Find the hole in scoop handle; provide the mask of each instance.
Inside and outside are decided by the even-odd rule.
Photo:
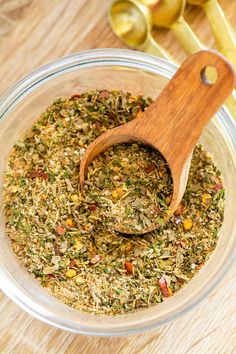
[[[185,60],[171,80],[159,96],[149,108],[143,113],[142,122],[137,121],[137,126],[134,133],[141,138],[146,137],[151,144],[157,149],[159,149],[167,160],[171,168],[177,167],[181,170],[183,165],[195,146],[204,127],[212,117],[219,109],[226,99],[231,93],[235,84],[235,75],[231,64],[218,52],[204,50],[190,56]],[[202,71],[209,66],[216,68],[217,72],[217,79],[215,83],[211,84],[202,79]]]

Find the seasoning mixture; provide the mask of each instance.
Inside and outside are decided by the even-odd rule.
[[[91,91],[65,99],[57,99],[29,130],[24,138],[17,142],[10,154],[7,169],[5,173],[4,200],[7,233],[11,239],[13,249],[19,259],[36,278],[60,300],[74,308],[96,314],[116,315],[157,304],[177,291],[196,274],[208,259],[216,245],[219,231],[223,221],[224,205],[224,191],[219,172],[208,153],[198,146],[194,150],[188,183],[183,199],[178,209],[167,224],[163,223],[162,214],[170,202],[171,192],[171,180],[168,168],[160,155],[148,147],[137,144],[123,144],[113,147],[95,159],[89,168],[84,199],[79,192],[79,163],[89,143],[105,131],[135,118],[138,112],[148,106],[152,100],[117,91]],[[112,227],[124,215],[132,226],[139,227],[145,225],[153,218],[157,219],[160,225],[159,229],[143,236],[119,234]]]
[[[164,225],[164,218],[171,200],[172,192],[172,182],[171,173],[165,161],[159,152],[149,147],[134,143],[132,144],[121,144],[114,146],[94,160],[89,168],[88,178],[86,182],[85,193],[87,203],[96,201],[96,205],[99,211],[101,211],[100,217],[106,218],[106,223],[112,227],[115,225],[118,230],[123,228],[134,231],[139,231],[155,222],[160,225]]]

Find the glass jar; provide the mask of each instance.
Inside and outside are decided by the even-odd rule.
[[[10,89],[0,100],[0,173],[1,183],[0,268],[0,286],[3,292],[29,313],[42,320],[57,327],[79,333],[98,335],[121,335],[135,333],[154,328],[175,319],[188,311],[201,301],[215,287],[219,286],[223,277],[232,265],[236,252],[236,220],[234,211],[236,198],[236,125],[226,110],[222,108],[204,130],[200,140],[205,149],[211,153],[216,164],[221,171],[226,192],[225,213],[224,220],[217,246],[207,263],[195,277],[175,295],[162,303],[147,309],[128,314],[113,317],[92,315],[68,307],[59,301],[45,289],[38,282],[18,261],[11,248],[11,243],[4,230],[3,199],[3,175],[8,154],[16,141],[25,131],[53,101],[57,97],[70,95],[92,89],[118,89],[155,98],[162,90],[176,71],[176,66],[159,58],[142,53],[132,51],[115,49],[99,49],[74,54],[55,61],[34,71]]]

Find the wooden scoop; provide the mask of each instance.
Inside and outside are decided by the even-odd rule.
[[[115,144],[134,141],[138,141],[148,145],[159,151],[163,156],[168,164],[172,174],[173,186],[173,193],[168,214],[169,218],[177,208],[183,196],[186,186],[192,152],[202,132],[203,128],[219,109],[225,100],[230,95],[235,83],[235,75],[230,63],[219,53],[212,51],[204,50],[189,56],[180,67],[159,96],[155,100],[144,112],[135,119],[103,134],[90,144],[85,153],[82,159],[80,167],[80,186],[82,192],[84,187],[84,177],[87,167],[96,156],[111,146]],[[153,223],[148,227],[136,232],[119,227],[118,231],[131,234],[135,233],[142,234],[153,230],[159,227],[158,223]],[[217,79],[215,83],[210,83],[206,77],[205,71],[207,67],[212,67],[216,69],[217,73]]]

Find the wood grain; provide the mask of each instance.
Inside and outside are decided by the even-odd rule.
[[[28,6],[31,1],[32,0],[0,0],[0,38],[10,32],[16,25],[19,20],[23,18],[25,12],[25,8]]]
[[[4,295],[0,292],[0,353],[9,354],[47,353],[51,354],[72,353],[94,353],[98,354],[115,353],[127,354],[134,353],[140,354],[145,353],[164,353],[229,354],[236,353],[236,271],[234,266],[229,272],[225,278],[213,292],[197,307],[183,317],[168,325],[151,332],[133,336],[117,338],[99,338],[76,335],[53,328],[31,317],[20,309]],[[22,19],[16,22],[14,30],[0,40],[0,95],[16,81],[32,70],[58,57],[76,51],[99,47],[124,47],[111,31],[107,22],[107,9],[111,0],[33,0]],[[185,17],[202,40],[210,47],[214,48],[214,42],[205,16],[201,9],[188,6]],[[154,30],[154,36],[181,62],[185,56],[181,47],[176,41],[172,33],[165,30]],[[232,24],[236,27],[236,0],[221,0],[220,3]]]

